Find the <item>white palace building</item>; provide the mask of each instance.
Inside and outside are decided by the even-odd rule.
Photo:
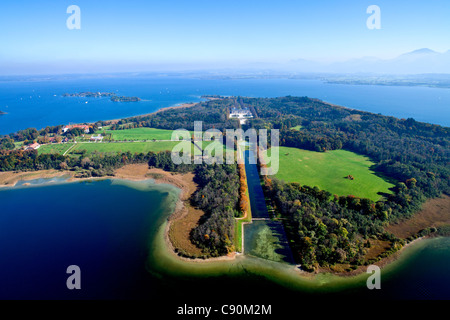
[[[245,124],[248,118],[253,118],[253,116],[251,112],[248,108],[232,108],[230,112],[230,118],[237,118],[239,119],[241,124]]]

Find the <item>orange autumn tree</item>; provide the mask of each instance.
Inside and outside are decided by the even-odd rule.
[[[246,192],[248,188],[247,183],[245,169],[245,165],[243,164],[238,164],[239,173],[240,179],[240,188],[239,192],[240,198],[239,207],[241,212],[242,212],[244,217],[246,216],[249,208],[249,200]]]

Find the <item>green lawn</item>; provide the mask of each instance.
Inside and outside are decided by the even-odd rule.
[[[218,141],[202,141],[202,148],[204,151],[205,153],[205,149],[208,147],[207,151],[213,156],[215,155],[215,149],[220,148],[222,148],[223,151],[223,155],[226,155],[226,150],[228,150],[228,148],[220,142]],[[235,151],[233,150],[232,150],[233,152]]]
[[[296,125],[298,126],[292,127],[291,126],[290,130],[294,130],[301,131],[299,130],[303,127],[300,125]]]
[[[302,185],[317,186],[334,194],[340,195],[352,195],[377,201],[381,198],[378,192],[391,193],[389,188],[395,186],[382,178],[376,175],[369,168],[374,164],[368,158],[349,151],[341,150],[330,151],[323,153],[285,147],[279,147],[279,170],[276,177],[287,182],[297,182]],[[354,180],[347,179],[347,175],[352,175]]]
[[[38,150],[38,154],[63,154],[74,144],[72,143],[65,143],[63,144],[50,144],[42,145],[36,150]]]
[[[15,149],[21,149],[23,146],[24,142],[22,141],[18,142],[14,142],[15,146]]]
[[[117,141],[122,141],[126,140],[130,141],[135,140],[171,140],[173,130],[168,130],[152,128],[148,128],[137,128],[121,130],[106,130],[102,129],[97,131],[96,134],[103,133],[107,134],[111,134],[113,139]]]
[[[108,153],[125,152],[129,151],[132,153],[146,153],[150,151],[156,152],[165,151],[170,151],[181,142],[164,141],[162,142],[136,142],[104,143],[78,143],[71,151],[71,153],[75,153],[85,149],[89,153],[97,152],[104,153]],[[189,149],[192,154],[193,146],[190,142],[183,142]]]

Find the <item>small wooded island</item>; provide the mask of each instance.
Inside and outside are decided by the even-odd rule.
[[[65,93],[61,96],[66,97],[80,97],[95,98],[106,97],[110,97],[110,100],[114,102],[137,102],[142,100],[138,97],[117,96],[115,93],[111,92],[82,92],[80,93]]]
[[[111,99],[111,101],[116,102],[136,102],[141,101],[141,99],[137,97],[118,96],[117,96],[112,96]]]
[[[0,115],[3,115],[7,113],[0,110]]]

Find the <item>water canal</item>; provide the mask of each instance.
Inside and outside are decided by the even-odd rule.
[[[272,220],[266,206],[266,201],[261,184],[258,167],[256,163],[255,154],[254,150],[245,150],[245,167],[247,176],[247,180],[252,216],[252,223],[244,225],[244,253],[250,255],[274,261],[294,264],[294,260],[283,225],[280,221]]]

